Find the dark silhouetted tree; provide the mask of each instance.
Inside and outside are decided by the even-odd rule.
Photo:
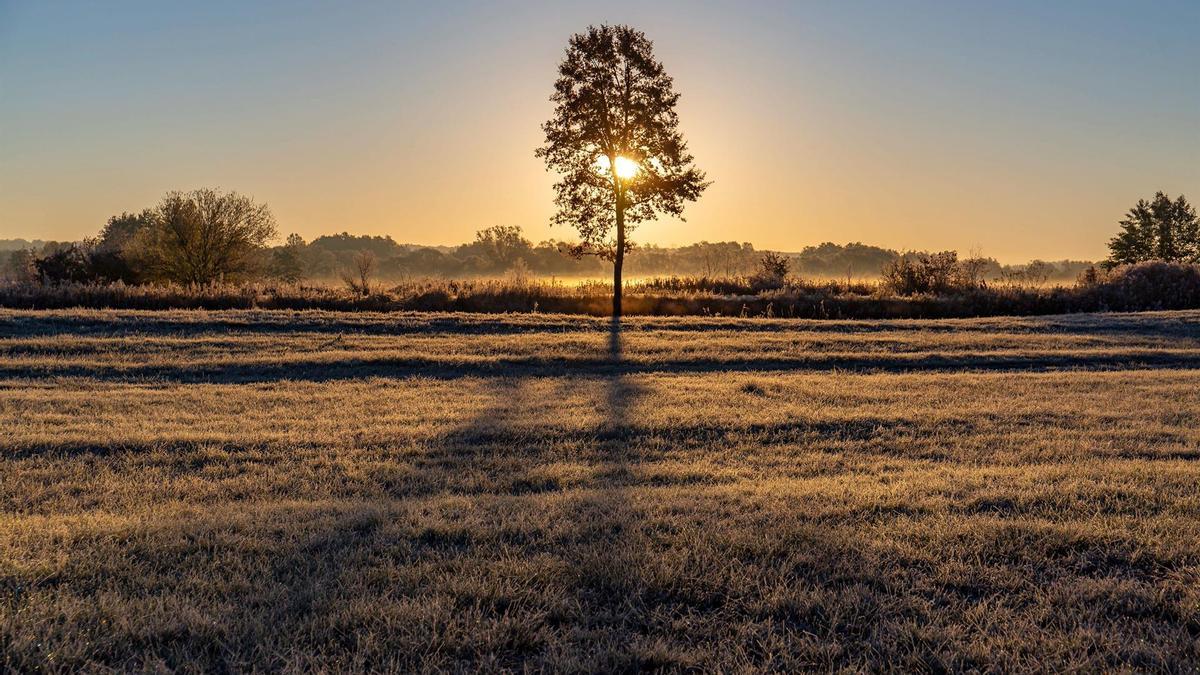
[[[532,257],[532,243],[523,237],[522,230],[519,226],[494,226],[476,232],[474,241],[459,247],[457,254],[463,257],[477,256],[483,260],[486,271],[506,271],[520,260]]]
[[[304,264],[303,255],[306,244],[300,235],[293,233],[287,237],[285,245],[274,249],[271,257],[270,270],[271,276],[289,283],[299,282],[304,276]]]
[[[277,236],[275,221],[268,207],[234,192],[224,193],[209,189],[201,189],[190,192],[173,192],[166,195],[154,211],[153,223],[138,238],[135,244],[137,257],[142,267],[139,271],[151,278],[189,284],[205,284],[247,276],[252,272],[259,253],[267,241]]]
[[[110,218],[96,240],[91,256],[91,266],[97,279],[108,281],[122,281],[126,283],[135,283],[142,280],[132,258],[133,251],[131,247],[145,231],[153,225],[155,218],[154,210],[147,209],[139,213],[124,213]]]
[[[1109,242],[1110,257],[1106,264],[1110,266],[1156,260],[1179,262],[1200,262],[1200,224],[1195,210],[1182,195],[1173,201],[1164,192],[1158,192],[1152,201],[1139,200],[1120,223],[1121,232]]]
[[[582,240],[572,253],[598,255],[613,262],[613,316],[621,315],[622,271],[625,254],[631,247],[628,235],[637,223],[665,214],[681,218],[685,202],[696,200],[708,184],[703,173],[695,167],[679,128],[676,107],[679,97],[661,63],[655,59],[651,43],[642,32],[624,25],[605,25],[571,36],[551,100],[556,105],[552,118],[543,125],[545,144],[536,152],[561,178],[555,185],[557,211],[552,223],[574,227]]]
[[[90,262],[90,247],[86,244],[78,244],[72,243],[57,249],[42,257],[35,259],[34,264],[38,280],[47,284],[72,283],[86,283],[93,280]]]

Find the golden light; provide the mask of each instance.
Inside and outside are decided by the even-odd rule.
[[[616,176],[622,179],[630,179],[637,175],[639,168],[638,164],[634,161],[624,157],[618,156],[615,162]],[[606,173],[610,170],[611,162],[607,156],[601,154],[596,161],[596,165],[599,170]]]

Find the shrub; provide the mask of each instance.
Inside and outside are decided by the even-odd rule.
[[[1200,266],[1160,261],[1152,261],[1117,267],[1110,271],[1094,289],[1103,308],[1121,311],[1184,309],[1200,307]]]
[[[350,291],[357,295],[368,296],[371,292],[371,281],[377,266],[377,258],[374,252],[367,250],[361,250],[354,257],[352,269],[342,273],[342,280]]]
[[[1100,284],[1104,273],[1093,264],[1080,273],[1076,282],[1077,286],[1089,289],[1094,288]]]
[[[751,278],[751,287],[756,291],[780,289],[784,286],[789,269],[789,261],[787,257],[774,252],[768,251],[760,258],[757,271]]]
[[[94,280],[88,252],[75,243],[34,260],[34,265],[39,282],[51,284],[74,283],[86,283]]]
[[[952,290],[958,271],[958,262],[957,255],[953,250],[934,254],[903,255],[885,266],[882,272],[885,287],[898,295],[909,296],[917,294],[944,293]]]
[[[980,288],[985,286],[985,275],[995,264],[994,260],[976,255],[958,262],[955,269],[953,283],[956,287],[963,290]]]

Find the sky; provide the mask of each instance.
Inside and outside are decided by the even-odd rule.
[[[572,238],[571,231],[551,226],[553,177],[535,156],[557,68],[569,36],[593,23],[628,23],[646,32],[680,92],[681,128],[713,186],[679,219],[643,223],[633,239],[663,245],[734,240],[788,252],[825,241],[859,241],[893,248],[979,252],[1011,263],[1031,259],[1101,259],[1126,209],[1159,191],[1200,196],[1200,2],[1043,1],[609,2],[57,2],[0,0],[0,238],[78,239],[96,234],[110,215],[152,206],[166,191],[213,187],[246,193],[271,205],[282,233],[389,235],[402,243],[457,244],[491,225],[520,225],[531,240]]]

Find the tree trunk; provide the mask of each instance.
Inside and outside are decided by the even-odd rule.
[[[622,296],[623,292],[622,273],[625,243],[624,220],[624,206],[618,202],[616,213],[616,231],[617,237],[614,261],[613,313],[613,319],[620,319],[622,312]]]

